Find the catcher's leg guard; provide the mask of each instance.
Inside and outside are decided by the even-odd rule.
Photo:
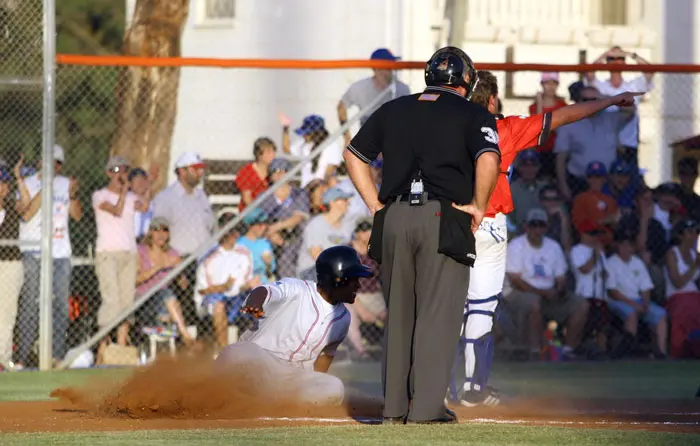
[[[464,341],[465,377],[463,389],[481,391],[486,387],[490,372],[494,348],[494,342],[492,333],[495,314],[499,301],[503,297],[499,294],[485,299],[475,300],[469,300],[467,316],[463,334]]]

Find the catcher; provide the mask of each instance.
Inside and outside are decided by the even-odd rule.
[[[240,338],[240,342],[226,347],[217,358],[216,363],[223,367],[234,367],[238,370],[248,369],[256,389],[275,398],[304,403],[331,405],[339,405],[344,401],[345,392],[343,383],[336,377],[327,373],[339,345],[347,335],[350,322],[350,315],[344,304],[353,303],[359,286],[358,278],[371,276],[371,270],[361,263],[356,251],[348,246],[335,246],[322,251],[316,262],[317,283],[293,278],[286,278],[274,283],[260,286],[250,291],[242,311],[258,319],[257,329],[245,332]]]

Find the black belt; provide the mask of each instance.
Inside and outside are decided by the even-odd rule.
[[[409,193],[405,193],[397,196],[392,199],[391,201],[395,201],[408,202],[410,201],[410,195]],[[425,193],[424,192],[426,201],[432,201],[440,199],[435,195],[431,193],[427,192],[429,193]]]

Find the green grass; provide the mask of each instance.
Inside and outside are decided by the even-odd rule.
[[[211,430],[165,431],[149,431],[67,434],[19,434],[3,435],[0,439],[0,444],[25,445],[45,444],[60,445],[123,445],[140,444],[173,446],[178,445],[262,444],[337,445],[423,445],[427,444],[460,445],[498,445],[509,444],[554,445],[568,444],[579,445],[687,445],[700,444],[700,437],[695,435],[660,433],[637,431],[574,429],[547,427],[483,425],[459,425],[455,426],[352,426]]]
[[[573,444],[700,445],[700,435],[636,431],[620,429],[593,429],[539,426],[488,424],[468,424],[456,426],[336,426],[281,428],[213,430],[110,432],[90,433],[0,434],[0,445],[58,444],[87,445],[151,444],[155,445],[200,444],[354,444]],[[608,398],[655,398],[687,400],[693,398],[700,381],[700,363],[696,362],[630,362],[575,363],[495,363],[492,382],[506,394],[517,397]],[[56,387],[81,384],[95,378],[121,380],[132,372],[128,369],[98,369],[55,372],[0,373],[0,401],[47,399],[50,392]],[[378,392],[380,387],[377,381],[380,371],[378,364],[337,364],[332,369],[333,373],[367,391]]]

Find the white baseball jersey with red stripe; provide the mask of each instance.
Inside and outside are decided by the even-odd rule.
[[[325,301],[316,289],[316,283],[292,278],[286,278],[272,284],[263,285],[268,291],[268,297],[263,305],[264,317],[259,320],[259,328],[255,331],[247,331],[240,337],[240,341],[254,343],[277,358],[286,361],[292,365],[313,371],[314,363],[322,352],[330,356],[334,356],[338,346],[346,337],[350,322],[350,315],[343,303],[334,305]]]

